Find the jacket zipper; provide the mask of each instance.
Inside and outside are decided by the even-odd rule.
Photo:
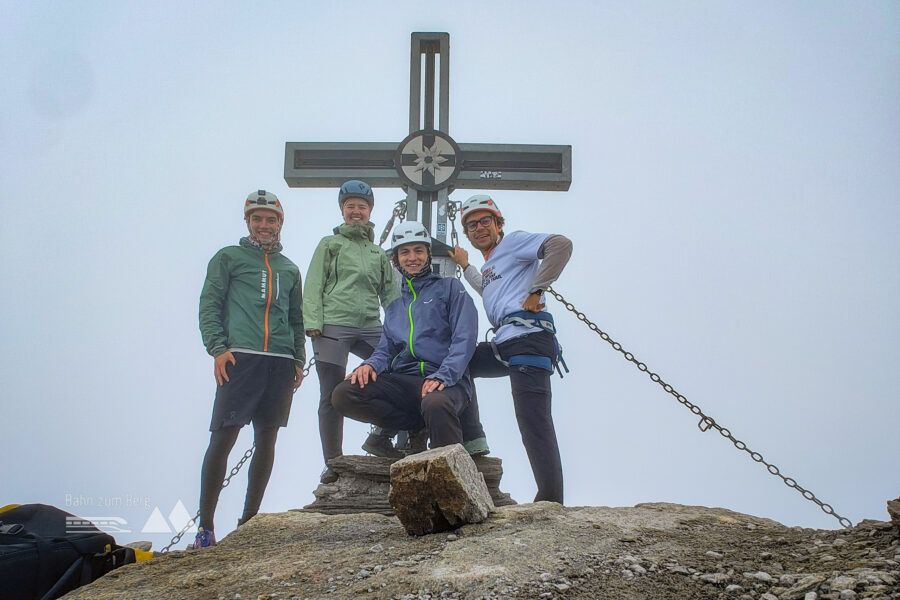
[[[413,358],[418,360],[415,354],[413,346],[413,342],[414,326],[412,314],[412,304],[417,300],[417,295],[410,279],[407,279],[408,286],[413,295],[413,299],[410,303],[408,309],[409,322],[410,326],[409,343],[410,354]],[[424,361],[418,361],[420,366],[420,374],[424,377]]]
[[[268,254],[264,252],[264,261],[268,271],[267,288],[267,301],[264,316],[264,338],[263,351],[268,352],[269,330],[269,314],[272,298],[272,270],[268,258]]]

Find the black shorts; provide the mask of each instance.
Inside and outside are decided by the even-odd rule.
[[[210,432],[227,427],[241,427],[253,421],[255,428],[282,427],[287,426],[293,395],[293,387],[295,372],[295,361],[289,358],[234,352],[235,364],[227,366],[227,372],[230,380],[217,388],[210,427]]]

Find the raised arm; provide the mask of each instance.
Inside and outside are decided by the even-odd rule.
[[[457,244],[453,249],[449,251],[449,255],[452,260],[463,269],[463,274],[466,280],[475,291],[481,296],[483,287],[483,281],[481,273],[478,269],[469,263],[467,251]]]

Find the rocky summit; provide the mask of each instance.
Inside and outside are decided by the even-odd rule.
[[[139,564],[127,565],[66,596],[67,600],[162,599],[235,600],[370,599],[628,599],[841,600],[900,598],[900,530],[897,523],[866,520],[850,529],[818,530],[784,526],[776,522],[721,509],[658,503],[638,505],[632,508],[568,507],[546,502],[498,507],[484,522],[462,526],[453,532],[410,537],[396,517],[373,513],[327,515],[306,511],[258,515],[212,548],[187,552],[172,552]]]

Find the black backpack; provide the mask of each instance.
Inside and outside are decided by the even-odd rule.
[[[90,523],[57,508],[41,504],[28,504],[0,511],[0,586],[4,600],[53,600],[76,588],[86,584],[122,565],[135,562],[134,550],[116,545],[113,537],[99,530]]]

